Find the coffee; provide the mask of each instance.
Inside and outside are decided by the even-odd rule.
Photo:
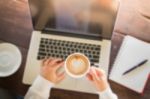
[[[73,74],[73,77],[80,77],[86,73],[87,73],[88,69],[89,71],[90,64],[88,58],[82,54],[78,53],[73,53],[75,54],[72,54],[69,56],[68,57],[66,60],[65,66],[67,70],[68,73],[70,73],[68,74],[72,76]]]

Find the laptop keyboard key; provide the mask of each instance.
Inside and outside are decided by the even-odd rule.
[[[43,38],[41,38],[39,51],[38,54],[37,59],[40,60],[44,58],[51,57],[57,58],[61,58],[65,60],[67,57],[69,55],[76,52],[82,53],[84,54],[90,59],[91,63],[98,63],[99,61],[100,51],[101,47],[98,45],[91,44],[85,43],[81,43],[68,41],[58,40]]]

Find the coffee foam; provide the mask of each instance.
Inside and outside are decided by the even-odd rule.
[[[69,58],[66,63],[67,65],[68,71],[73,74],[76,75],[81,75],[85,73],[87,71],[89,63],[88,65],[88,61],[84,56],[80,55],[74,55],[70,57]]]

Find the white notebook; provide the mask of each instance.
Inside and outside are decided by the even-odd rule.
[[[117,83],[126,87],[139,93],[143,93],[144,89],[149,77],[150,71],[150,43],[149,43],[142,41],[130,36],[126,36],[122,44],[119,52],[117,56],[110,74],[109,79]],[[125,75],[123,75],[123,73],[147,58],[148,60],[148,62],[147,62],[141,66],[137,68]]]

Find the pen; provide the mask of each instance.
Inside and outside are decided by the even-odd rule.
[[[140,67],[148,61],[147,59],[145,60],[144,60],[139,63],[128,70],[123,73],[123,75],[124,75],[136,69],[136,68]]]

